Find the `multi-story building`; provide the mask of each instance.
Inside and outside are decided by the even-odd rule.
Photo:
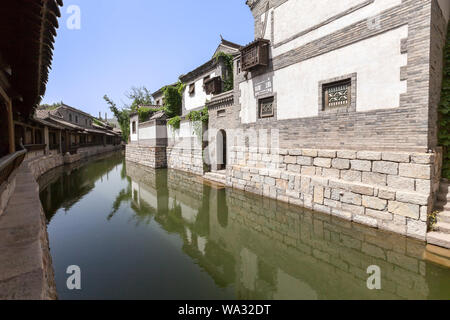
[[[218,91],[210,95],[203,91],[205,76],[220,77],[213,66],[214,60],[179,78],[186,86],[183,96],[183,115],[207,105],[209,112],[208,131],[202,144],[183,145],[175,152],[171,145],[167,150],[167,166],[200,174],[233,187],[291,203],[374,227],[441,244],[445,241],[436,234],[427,234],[429,218],[434,209],[439,188],[442,151],[438,144],[438,108],[442,83],[443,55],[450,11],[450,2],[443,0],[362,0],[340,1],[318,0],[247,0],[255,21],[255,40],[246,46],[231,48],[239,53],[234,55],[234,90],[227,92]],[[176,145],[187,137],[192,138],[192,123],[182,121],[180,129],[171,134]]]

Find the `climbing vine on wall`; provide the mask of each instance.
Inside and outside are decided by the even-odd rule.
[[[439,132],[439,144],[443,147],[444,151],[443,160],[443,177],[449,179],[450,179],[450,25],[447,33],[446,48],[445,46],[444,56],[445,62],[443,80],[441,99],[439,110],[439,123],[440,127]]]
[[[227,54],[223,52],[218,52],[215,57],[217,62],[221,59],[223,60],[227,71],[225,76],[223,80],[224,82],[224,92],[228,91],[233,90],[234,86],[234,82],[233,63],[233,56],[229,54]]]
[[[175,116],[177,117],[174,117],[168,120],[168,125],[170,125],[173,129],[177,130],[180,129],[181,117],[179,116]]]
[[[187,115],[187,119],[189,119],[193,124],[194,133],[198,136],[197,137],[201,138],[203,134],[203,124],[208,122],[209,116],[208,112],[208,108],[205,106],[202,110],[198,111],[192,111]]]
[[[165,109],[163,108],[158,108],[144,107],[140,107],[138,110],[139,122],[145,122],[149,120],[150,118],[155,112],[162,111]]]

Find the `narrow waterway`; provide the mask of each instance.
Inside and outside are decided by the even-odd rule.
[[[123,155],[117,154],[54,170],[40,178],[41,199],[48,221],[48,230],[59,299],[450,299],[450,269],[423,260],[426,244],[395,235],[368,228],[328,216],[235,190],[214,187],[203,183],[199,177],[172,170],[153,170],[125,162]],[[81,270],[81,290],[67,290],[67,266],[78,265]],[[379,266],[381,273],[381,290],[369,290],[367,285],[369,266]]]

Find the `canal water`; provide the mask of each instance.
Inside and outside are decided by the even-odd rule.
[[[123,154],[116,154],[53,170],[40,178],[41,201],[48,219],[48,231],[59,299],[450,299],[450,269],[425,260],[425,244],[419,242],[351,223],[307,210],[239,191],[206,184],[199,177],[172,170],[153,170],[125,162]],[[67,268],[74,265],[81,268],[81,290],[68,290],[67,285]],[[379,267],[381,290],[368,290],[367,281],[370,276],[367,272],[371,266]]]

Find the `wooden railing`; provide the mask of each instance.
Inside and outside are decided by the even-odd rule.
[[[18,168],[24,159],[27,152],[26,150],[22,150],[4,157],[0,159],[0,186],[6,181],[14,170]]]

